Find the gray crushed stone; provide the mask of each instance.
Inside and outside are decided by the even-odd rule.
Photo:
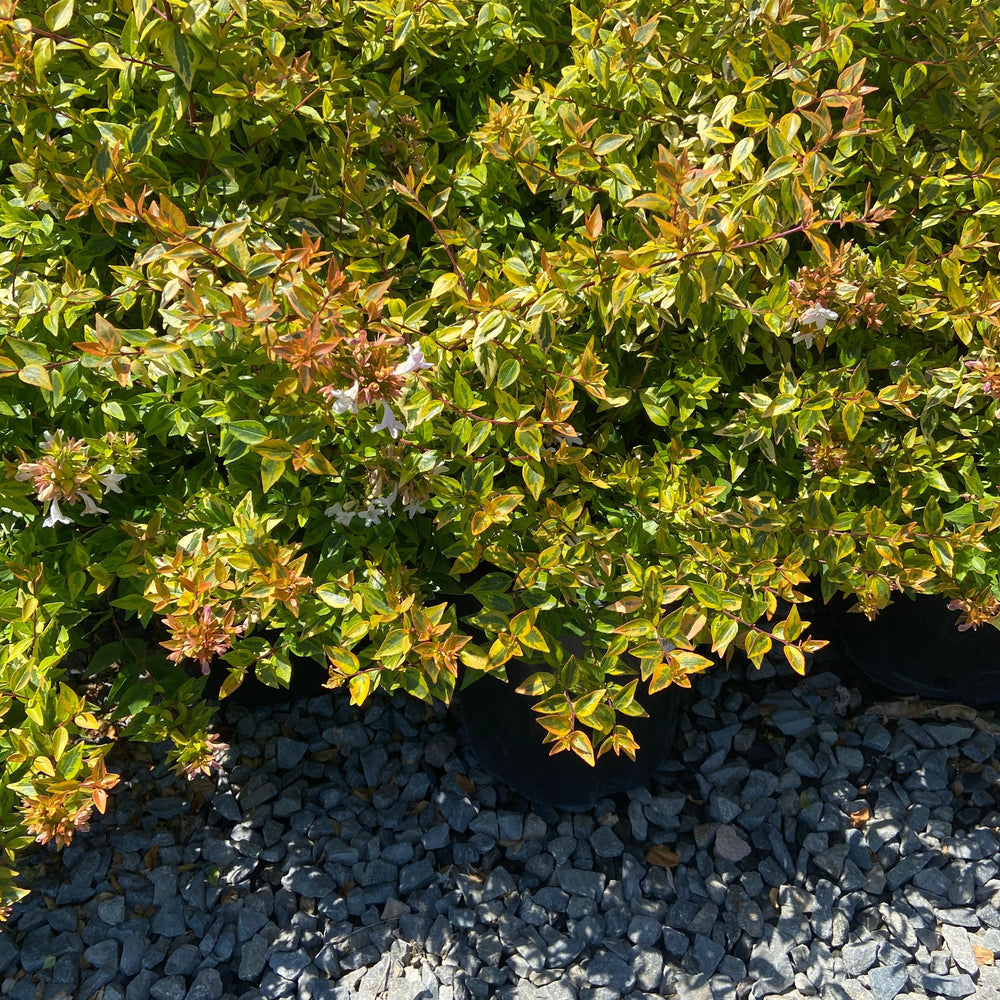
[[[590,812],[570,813],[527,802],[480,770],[445,709],[377,695],[363,712],[329,696],[254,711],[226,705],[221,730],[229,745],[214,776],[186,784],[164,765],[165,747],[137,748],[118,764],[124,778],[106,814],[62,852],[39,847],[21,868],[38,874],[0,936],[0,997],[16,1000],[388,1000],[710,1000],[818,997],[839,1000],[1000,995],[1000,970],[987,957],[1000,954],[1000,770],[996,730],[984,716],[889,718],[867,712],[860,693],[827,672],[801,678],[767,662],[765,668],[699,677],[673,751],[649,787],[598,802]]]

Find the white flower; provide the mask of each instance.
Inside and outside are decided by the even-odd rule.
[[[838,319],[838,314],[824,307],[818,303],[813,303],[800,317],[800,322],[805,325],[814,326],[819,330],[824,329],[827,324]]]
[[[388,514],[396,500],[398,495],[398,488],[394,487],[392,491],[388,496],[376,498],[372,501],[373,505],[378,507]]]
[[[407,360],[396,367],[395,374],[403,375],[417,372],[423,369],[429,369],[433,368],[433,364],[427,363],[420,347],[408,346],[409,354]]]
[[[365,527],[375,526],[381,523],[383,511],[374,505],[372,505],[358,512],[358,514],[363,520]]]
[[[43,521],[43,527],[47,527],[54,526],[59,523],[68,524],[74,523],[72,518],[68,517],[62,513],[57,498],[50,501],[49,513]]]
[[[813,333],[800,330],[793,332],[792,339],[793,344],[801,343],[805,343],[806,347],[811,349],[813,345],[814,339]]]
[[[405,425],[397,420],[391,409],[387,403],[382,401],[383,415],[381,421],[373,427],[373,431],[380,432],[387,429],[393,439],[398,439],[400,431],[405,430]]]
[[[345,390],[332,391],[328,396],[332,402],[332,409],[335,414],[339,414],[348,412],[357,413],[358,409],[357,397],[360,386],[358,381],[355,381],[349,389]]]
[[[338,523],[344,526],[349,526],[355,516],[355,512],[345,511],[342,505],[336,503],[325,509],[324,513],[326,516],[334,518]]]
[[[125,478],[125,474],[117,474],[113,465],[109,472],[98,479],[107,492],[122,493],[122,491],[118,484]]]
[[[80,496],[83,502],[84,508],[84,513],[89,514],[108,513],[108,511],[98,506],[90,495],[81,491]]]
[[[412,519],[418,514],[426,513],[426,509],[420,501],[413,500],[405,504],[404,508],[410,520]]]

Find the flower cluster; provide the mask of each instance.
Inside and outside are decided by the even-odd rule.
[[[245,625],[235,625],[235,612],[229,604],[222,607],[223,617],[216,620],[212,606],[207,605],[199,612],[181,615],[167,615],[163,621],[172,633],[172,639],[162,642],[162,646],[173,651],[166,658],[177,663],[188,657],[198,660],[204,674],[208,674],[211,661],[215,655],[220,655],[232,647],[232,637],[242,634]]]
[[[383,408],[382,419],[372,427],[377,432],[388,431],[393,439],[397,439],[401,431],[405,430],[405,425],[397,419],[388,402],[376,394],[379,390],[392,397],[398,394],[397,382],[401,384],[404,377],[433,367],[426,359],[420,347],[410,345],[407,359],[396,366],[388,376],[377,383],[377,390],[373,390],[371,386],[363,387],[362,380],[356,379],[349,388],[337,390],[328,385],[319,390],[331,406],[334,414],[357,413],[371,402],[380,401]]]
[[[210,776],[212,771],[222,768],[217,756],[229,749],[229,745],[221,740],[218,733],[208,733],[204,737],[184,743],[178,746],[176,763],[174,769],[177,773],[182,774],[189,779],[194,779],[200,775]]]
[[[957,631],[965,631],[978,629],[982,625],[991,623],[1000,618],[1000,601],[991,593],[973,595],[964,599],[958,599],[951,601],[948,605],[948,609],[961,612]]]
[[[822,331],[829,323],[838,320],[838,314],[827,308],[819,302],[815,302],[802,313],[799,318],[800,325],[809,329],[799,329],[794,332],[792,337],[793,343],[804,342],[809,349],[813,346],[815,331]]]
[[[377,526],[385,518],[393,516],[393,507],[399,495],[398,487],[394,487],[390,495],[375,498],[365,506],[346,509],[340,503],[335,503],[326,508],[325,515],[332,518],[344,526],[349,526],[355,517],[360,517],[365,527]],[[404,492],[402,508],[411,520],[419,513],[425,513],[426,509],[420,499],[408,495]]]
[[[53,841],[60,847],[69,844],[75,832],[87,832],[89,828],[89,819],[95,806],[103,815],[107,805],[107,793],[119,783],[119,774],[107,774],[103,760],[99,760],[91,766],[90,776],[81,782],[77,788],[66,789],[63,782],[59,788],[54,787],[44,792],[21,798],[28,832],[33,835],[38,843],[44,844]]]
[[[57,847],[68,846],[76,832],[87,832],[89,828],[89,820],[92,810],[92,802],[78,807],[69,806],[70,793],[55,795],[26,797],[21,800],[28,833],[34,836],[38,843],[43,844],[54,841]]]
[[[995,358],[979,358],[981,359],[964,360],[964,366],[981,378],[979,385],[980,390],[983,394],[1000,401],[1000,362]],[[998,406],[996,414],[1000,415],[1000,406]]]
[[[847,463],[848,455],[847,449],[828,441],[823,441],[803,446],[803,450],[807,457],[810,468],[815,472],[827,474],[834,474]]]
[[[61,430],[54,433],[46,432],[39,446],[41,457],[34,462],[24,461],[19,464],[15,478],[20,481],[31,481],[40,502],[49,504],[43,527],[74,523],[61,509],[60,503],[83,504],[83,514],[99,514],[108,512],[96,504],[105,492],[123,493],[119,485],[124,475],[116,473],[114,464],[102,470],[102,462],[92,460],[86,442],[65,436]]]

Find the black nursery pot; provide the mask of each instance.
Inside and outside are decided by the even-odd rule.
[[[534,699],[516,693],[516,687],[539,668],[513,662],[507,664],[508,684],[486,675],[456,695],[456,705],[468,743],[482,768],[530,800],[562,809],[583,810],[590,808],[598,799],[649,784],[657,767],[669,753],[676,730],[679,701],[678,690],[672,686],[651,696],[639,690],[636,699],[650,715],[646,718],[629,718],[627,722],[639,745],[635,762],[623,754],[606,753],[591,766],[569,751],[550,756],[551,745],[542,743],[545,734],[531,709]]]
[[[891,604],[870,621],[862,614],[848,611],[854,602],[839,595],[828,606],[830,621],[848,659],[871,680],[899,694],[914,695],[927,699],[959,702],[970,705],[981,705],[1000,701],[1000,631],[989,625],[959,633],[957,626],[960,612],[948,610],[946,599],[938,595],[905,595],[895,595]]]
[[[329,671],[324,663],[300,657],[293,658],[290,686],[286,688],[270,686],[257,679],[252,670],[248,671],[239,687],[224,700],[219,697],[222,685],[228,676],[229,666],[218,656],[212,662],[203,693],[204,698],[209,701],[217,701],[226,705],[236,705],[253,709],[286,704],[319,696],[331,697],[331,691],[323,686],[329,678]]]

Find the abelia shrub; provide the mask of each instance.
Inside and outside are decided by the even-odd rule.
[[[820,641],[809,637],[806,580],[852,596],[872,616],[901,591],[943,593],[972,627],[998,623],[998,323],[1000,24],[990,4],[766,0],[762,4],[436,0],[417,5],[226,0],[0,0],[0,546],[0,765],[1,906],[22,892],[13,858],[34,839],[64,844],[114,789],[104,761],[114,740],[172,740],[179,771],[206,771],[220,745],[202,692],[206,667],[225,663],[224,698],[249,674],[285,686],[299,657],[328,663],[330,683],[360,705],[376,688],[449,699],[460,672],[500,674],[514,658],[537,667],[524,686],[554,752],[634,754],[635,692],[679,684],[738,648],[756,664],[773,651],[801,671]],[[566,630],[588,637],[587,656],[567,656],[557,638]]]

